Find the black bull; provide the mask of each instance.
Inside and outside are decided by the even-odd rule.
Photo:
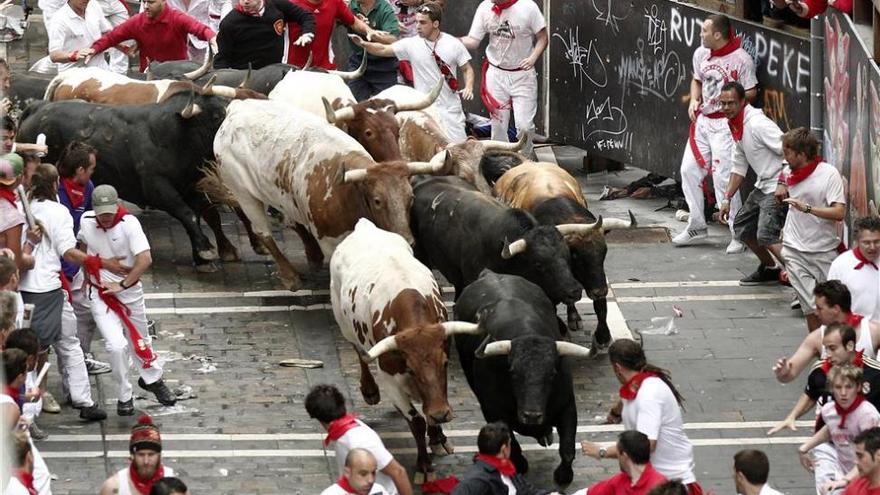
[[[559,438],[560,463],[554,472],[554,481],[561,486],[572,482],[573,473],[571,467],[575,454],[575,437],[577,425],[577,412],[570,367],[566,356],[587,357],[590,349],[562,341],[555,307],[539,287],[518,276],[496,274],[486,269],[478,280],[463,290],[455,306],[456,319],[477,323],[489,336],[456,334],[455,341],[462,366],[469,384],[477,397],[486,422],[503,421],[515,432],[535,438],[543,447],[553,444],[552,429],[556,428]],[[527,472],[528,464],[517,441],[513,438],[511,444],[511,458],[519,472]]]
[[[193,257],[199,267],[211,267],[210,261],[218,257],[217,252],[200,228],[197,213],[202,214],[214,232],[223,258],[229,260],[238,256],[237,250],[222,233],[218,211],[211,207],[204,195],[196,192],[196,183],[202,176],[201,168],[207,160],[213,160],[213,140],[225,116],[229,98],[179,93],[158,104],[126,107],[105,106],[78,101],[38,102],[25,109],[17,138],[21,142],[35,142],[38,134],[44,133],[49,150],[46,161],[56,163],[66,145],[77,139],[96,148],[97,167],[92,180],[97,184],[112,184],[117,190],[120,197],[139,205],[152,207],[166,212],[182,223],[191,242]]]

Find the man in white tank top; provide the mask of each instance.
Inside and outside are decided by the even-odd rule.
[[[100,495],[149,495],[153,485],[161,478],[174,476],[174,470],[162,464],[161,454],[162,448],[161,437],[158,426],[153,423],[152,418],[144,414],[132,428],[130,439],[130,465],[120,470],[105,481],[101,488]]]

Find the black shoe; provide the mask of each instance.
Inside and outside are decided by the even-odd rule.
[[[43,440],[49,437],[49,434],[44,431],[34,422],[29,425],[29,432],[32,439],[37,440]]]
[[[770,268],[760,265],[756,271],[739,281],[740,286],[774,285],[779,283],[779,275],[781,271],[779,268]]]
[[[91,406],[85,407],[80,408],[79,417],[84,420],[91,421],[101,421],[107,419],[107,415],[105,411],[100,408],[96,403]]]
[[[117,414],[120,416],[132,416],[134,413],[134,404],[133,398],[128,401],[117,401]]]
[[[142,378],[138,378],[138,383],[139,387],[154,394],[158,402],[165,406],[171,406],[175,405],[177,400],[175,395],[171,391],[164,383],[161,379],[151,384],[147,385]]]

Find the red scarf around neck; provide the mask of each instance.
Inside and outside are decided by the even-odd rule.
[[[261,17],[261,11],[263,8],[261,5],[261,8],[256,10],[256,12],[249,12],[244,9],[240,2],[236,1],[234,7],[234,9],[245,15],[255,17]]]
[[[731,53],[740,48],[742,42],[741,38],[736,36],[732,28],[731,28],[728,35],[730,40],[722,47],[718,49],[712,49],[710,54],[710,58],[715,57],[722,57]]]
[[[857,351],[852,363],[853,366],[860,368],[864,368],[864,362],[863,351]],[[832,362],[831,364],[830,358],[826,358],[822,361],[821,368],[824,373],[828,373],[832,367]]]
[[[14,190],[4,187],[0,187],[0,200],[5,200],[12,204],[14,208],[18,206],[16,206],[17,197]]]
[[[327,435],[324,440],[324,445],[327,446],[330,442],[338,440],[342,436],[348,431],[360,425],[356,420],[356,415],[350,413],[330,422],[327,431]]]
[[[68,198],[73,209],[79,209],[85,202],[85,190],[86,186],[78,183],[74,178],[63,178],[61,184]]]
[[[4,394],[10,396],[15,402],[15,403],[20,405],[20,389],[16,388],[9,385],[4,385]]]
[[[835,407],[836,411],[840,417],[840,428],[845,428],[845,422],[849,414],[853,412],[857,408],[858,408],[865,399],[861,393],[858,393],[854,401],[849,407],[845,409],[839,406],[835,400]]]
[[[27,472],[22,469],[16,469],[14,473],[15,478],[27,489],[29,495],[37,495],[37,491],[33,484],[34,478],[32,473]]]
[[[102,262],[100,257],[92,255],[87,257],[83,265],[86,273],[91,283],[98,292],[98,295],[108,308],[108,310],[117,315],[129,332],[132,341],[135,345],[133,350],[138,357],[143,361],[143,369],[151,368],[152,362],[156,360],[156,356],[146,339],[141,335],[134,323],[130,320],[131,310],[113,294],[107,293],[105,288],[102,287],[100,271],[102,267]]]
[[[478,454],[475,459],[483,462],[495,468],[500,474],[508,477],[512,477],[516,475],[516,469],[514,464],[508,459],[504,459],[494,456],[483,454]]]
[[[744,130],[744,116],[746,105],[745,101],[738,114],[733,118],[728,120],[728,125],[732,135],[735,142],[739,142],[742,141]]]
[[[815,170],[820,163],[824,160],[821,156],[817,156],[805,165],[797,169],[791,169],[791,174],[784,180],[788,186],[793,186],[801,182],[810,176]]]
[[[643,381],[650,377],[655,377],[659,376],[657,373],[648,371],[643,371],[635,374],[633,377],[620,387],[619,394],[622,399],[629,400],[634,400],[637,396],[639,390]]]
[[[859,248],[858,246],[853,249],[853,253],[855,257],[859,262],[855,267],[855,270],[859,270],[866,265],[870,265],[876,270],[878,269],[877,264],[874,262],[866,258]]]
[[[857,329],[863,319],[863,316],[855,313],[850,312],[846,314],[844,323],[856,329]]]
[[[358,492],[351,486],[349,482],[344,476],[340,476],[336,482],[336,484],[342,488],[347,494],[354,495],[358,495]]]
[[[164,467],[161,463],[152,477],[148,479],[141,479],[133,465],[130,465],[128,470],[130,479],[136,490],[143,495],[149,495],[154,484],[160,479],[164,477]]]
[[[96,220],[97,226],[102,230],[107,231],[113,228],[120,223],[125,215],[130,213],[125,209],[123,205],[119,204],[117,208],[117,211],[114,217],[110,226],[105,228]]]
[[[491,9],[494,14],[500,16],[503,11],[517,3],[518,0],[508,0],[501,3],[494,3]]]

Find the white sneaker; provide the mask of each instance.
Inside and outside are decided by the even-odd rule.
[[[746,246],[740,240],[732,239],[726,249],[726,254],[736,254],[744,252],[746,250]]]
[[[677,246],[684,246],[696,244],[708,238],[707,229],[702,229],[700,230],[684,230],[673,238],[671,242]]]

